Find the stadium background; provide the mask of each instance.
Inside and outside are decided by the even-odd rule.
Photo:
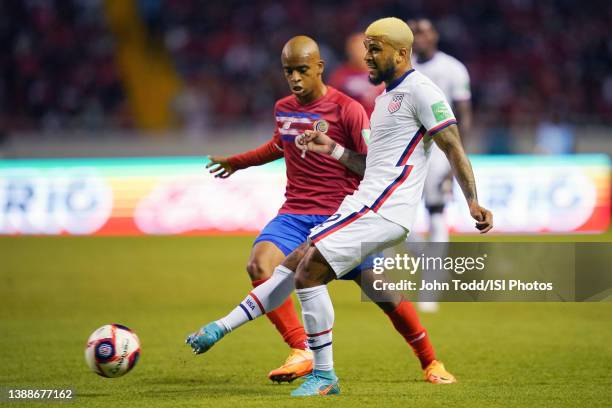
[[[240,152],[266,141],[272,133],[272,103],[288,93],[279,62],[280,48],[291,35],[308,34],[321,43],[327,76],[344,62],[344,40],[378,16],[431,17],[441,34],[440,48],[464,62],[470,70],[474,109],[474,131],[464,139],[476,165],[484,202],[499,213],[497,235],[485,239],[534,241],[609,241],[612,102],[612,7],[608,1],[535,0],[465,1],[323,1],[67,0],[0,1],[0,235],[0,305],[1,386],[73,386],[85,406],[101,406],[121,399],[135,405],[190,406],[194,403],[267,405],[286,402],[287,389],[266,385],[264,375],[286,352],[266,322],[257,322],[203,358],[192,360],[179,341],[194,326],[227,311],[249,287],[244,268],[254,231],[274,215],[282,199],[282,163],[242,172],[221,183],[203,172],[204,155]],[[610,406],[610,304],[444,304],[439,314],[423,318],[438,349],[462,383],[447,392],[417,382],[420,374],[404,346],[372,305],[360,305],[356,289],[336,283],[331,291],[337,310],[337,361],[346,384],[344,404],[373,403],[431,405],[574,405],[578,402]],[[81,355],[84,341],[91,330],[114,320],[135,328],[143,342],[143,359],[134,373],[119,381],[103,382],[85,369]],[[448,211],[455,233],[468,231],[459,199]],[[570,155],[555,155],[552,140],[560,135],[570,142]],[[115,237],[14,237],[24,235],[109,235]],[[202,236],[117,237],[147,233]],[[483,239],[454,233],[453,240]]]

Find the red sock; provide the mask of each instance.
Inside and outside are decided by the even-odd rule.
[[[395,310],[386,313],[397,331],[401,334],[412,348],[415,354],[419,360],[423,369],[427,367],[435,358],[434,350],[426,331],[421,325],[417,314],[412,303],[402,300]]]
[[[291,296],[290,295],[283,304],[274,310],[265,314],[274,325],[283,338],[283,339],[291,348],[306,349],[306,336],[305,331],[297,315]],[[268,278],[252,281],[253,287],[256,287],[265,282]]]

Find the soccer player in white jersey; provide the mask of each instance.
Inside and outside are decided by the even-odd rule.
[[[408,20],[408,24],[414,35],[413,53],[413,67],[433,81],[442,91],[451,105],[458,119],[458,126],[463,137],[470,134],[472,119],[470,80],[467,69],[463,63],[438,49],[439,35],[431,21],[427,19]],[[449,240],[448,228],[443,214],[445,205],[449,196],[452,183],[452,174],[449,163],[442,151],[434,144],[431,149],[429,171],[425,181],[424,194],[425,205],[429,215],[429,228],[428,241],[436,244],[424,246],[415,243],[424,239],[416,234],[411,234],[408,239],[408,246],[409,250],[428,252],[427,256],[435,256],[442,257],[446,256],[446,244]],[[421,302],[416,304],[420,310],[426,312],[436,312],[438,308],[437,299],[440,292],[420,293]],[[429,276],[423,276],[425,280],[447,281],[449,277],[445,271],[429,271]]]
[[[386,83],[386,90],[377,99],[371,119],[371,137],[367,157],[348,150],[323,133],[315,131],[306,131],[301,143],[310,151],[330,155],[336,159],[351,160],[364,169],[364,177],[355,193],[346,197],[335,214],[322,224],[312,229],[308,241],[297,248],[275,270],[271,278],[253,290],[236,309],[236,316],[242,316],[241,309],[246,308],[258,315],[264,310],[273,310],[295,289],[302,308],[302,314],[309,346],[314,355],[314,370],[299,387],[292,392],[293,396],[337,395],[340,391],[333,364],[332,347],[332,331],[334,312],[326,284],[346,274],[367,255],[404,240],[411,229],[422,194],[432,144],[436,143],[446,154],[467,201],[471,216],[476,220],[476,228],[485,233],[492,228],[492,213],[478,204],[475,181],[470,163],[463,150],[453,113],[443,93],[426,77],[413,69],[411,63],[412,32],[406,23],[396,18],[384,18],[374,22],[365,30],[366,62],[369,68],[369,78],[374,84]],[[218,331],[209,331],[206,326],[188,338],[187,343],[197,352],[206,351],[220,339]],[[436,369],[447,383],[454,382],[454,378],[440,363]],[[362,249],[362,243],[370,243],[366,252]]]

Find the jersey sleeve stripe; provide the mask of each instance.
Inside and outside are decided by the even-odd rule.
[[[456,119],[451,119],[438,125],[429,130],[429,135],[432,136],[436,134],[447,127],[457,123]]]
[[[411,171],[414,166],[405,166],[400,174],[390,185],[386,187],[382,194],[375,200],[371,207],[372,211],[376,212],[393,193],[408,177]]]
[[[316,243],[323,238],[340,229],[350,224],[358,219],[362,216],[369,211],[369,207],[365,206],[358,212],[354,212],[345,218],[330,226],[315,235],[311,237],[312,242]]]
[[[410,156],[424,135],[426,130],[422,125],[413,137],[400,157],[396,166],[405,166]]]

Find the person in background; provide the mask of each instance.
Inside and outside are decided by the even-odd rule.
[[[573,127],[569,124],[563,121],[561,113],[557,110],[552,112],[549,120],[542,121],[538,126],[536,132],[536,140],[535,153],[553,155],[571,154],[575,152],[575,133]]]
[[[344,93],[356,100],[363,106],[369,118],[374,107],[376,97],[382,93],[384,86],[380,85],[374,86],[368,79],[368,70],[363,58],[364,52],[364,47],[363,42],[365,38],[364,33],[353,33],[346,41],[346,53],[347,61],[332,73],[329,80],[329,84]]]
[[[463,63],[438,49],[439,35],[431,21],[427,19],[408,20],[408,23],[414,34],[413,56],[414,68],[432,80],[441,90],[451,104],[452,108],[456,115],[460,132],[463,137],[468,137],[471,131],[472,115],[470,81],[467,69]],[[447,244],[449,240],[449,234],[444,215],[444,208],[451,195],[452,185],[452,175],[449,163],[443,152],[434,144],[432,148],[428,175],[425,182],[424,195],[425,205],[429,214],[429,227],[428,242],[433,244],[425,246],[429,256],[437,256],[444,257],[447,252]],[[437,300],[440,292],[420,294],[418,306],[421,311],[428,312],[436,312],[438,308]],[[412,252],[420,253],[423,247],[419,242],[424,240],[419,236],[410,234],[408,241],[408,249]],[[441,271],[430,271],[423,279],[442,281],[448,280],[447,272]]]

